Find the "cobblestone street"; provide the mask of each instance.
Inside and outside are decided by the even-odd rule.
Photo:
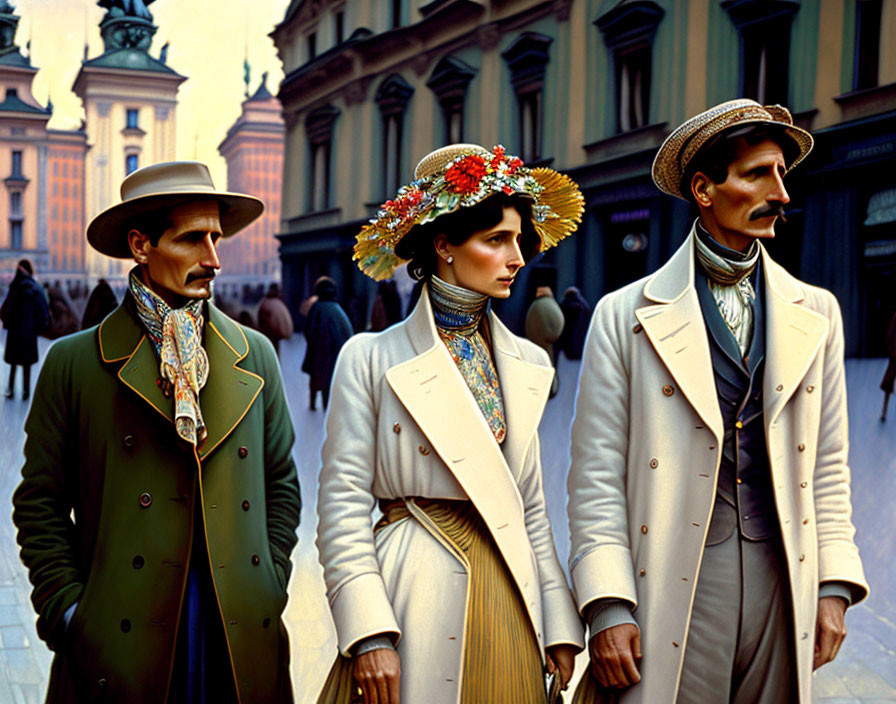
[[[857,538],[872,591],[868,600],[847,613],[848,637],[835,663],[821,669],[815,677],[815,701],[827,704],[876,704],[896,701],[896,532],[891,511],[896,503],[896,407],[891,408],[891,419],[885,424],[879,421],[882,395],[878,387],[885,365],[883,360],[851,360],[847,363],[854,518],[858,533]],[[304,505],[285,620],[291,637],[293,677],[297,704],[313,703],[336,653],[335,636],[324,593],[323,580],[314,545],[316,489],[325,414],[308,410],[307,377],[300,371],[305,339],[296,336],[281,345],[284,382],[297,434],[294,456],[299,470]],[[0,704],[42,702],[52,656],[34,630],[34,616],[29,600],[30,586],[18,556],[9,500],[18,480],[22,460],[23,426],[28,407],[16,389],[16,399],[0,401],[0,500],[6,509],[0,524]],[[560,393],[549,405],[541,427],[545,490],[561,561],[565,562],[568,551],[568,530],[565,512],[569,432],[578,366],[562,358],[560,365]],[[2,364],[2,385],[6,384],[8,366]],[[41,339],[41,360],[50,343]],[[580,657],[577,675],[585,664]],[[5,332],[0,334],[0,347],[5,339]]]

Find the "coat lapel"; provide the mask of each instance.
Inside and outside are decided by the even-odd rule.
[[[766,291],[765,301],[766,329],[766,364],[763,387],[766,430],[775,420],[809,369],[829,331],[829,322],[825,317],[799,304],[806,297],[800,283],[769,257],[763,247],[762,252]]]
[[[635,313],[653,347],[676,382],[680,390],[719,441],[725,434],[715,384],[708,338],[694,281],[694,228],[685,243],[666,264],[646,283],[643,296],[657,303],[637,309]]]

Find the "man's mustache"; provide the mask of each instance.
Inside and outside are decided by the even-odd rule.
[[[780,218],[782,222],[786,222],[784,211],[783,203],[775,202],[762,207],[751,213],[749,218],[751,221],[770,216],[776,216]]]
[[[185,283],[188,284],[193,281],[199,279],[213,279],[216,275],[215,270],[210,268],[204,268],[199,272],[194,273],[192,272],[187,275]]]

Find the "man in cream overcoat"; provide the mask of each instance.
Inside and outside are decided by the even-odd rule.
[[[604,297],[595,310],[583,359],[573,432],[569,511],[572,545],[570,568],[579,608],[590,624],[591,669],[578,693],[578,702],[597,702],[605,688],[618,691],[624,704],[810,702],[812,670],[833,659],[845,635],[844,610],[868,594],[851,521],[842,322],[837,302],[829,292],[800,282],[769,258],[759,240],[774,236],[774,222],[789,200],[782,178],[812,147],[812,136],[794,126],[787,109],[738,99],[713,108],[681,125],[665,142],[654,163],[653,178],[662,190],[695,203],[700,214],[684,244],[657,273]]]

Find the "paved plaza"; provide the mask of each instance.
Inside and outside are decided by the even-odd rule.
[[[847,362],[854,517],[858,533],[857,538],[872,591],[868,600],[847,612],[848,637],[835,663],[821,669],[815,676],[815,701],[827,704],[869,704],[896,703],[896,535],[892,510],[896,502],[896,401],[887,425],[878,421],[882,398],[878,385],[885,366],[883,360],[851,360]],[[286,617],[292,645],[292,667],[297,704],[312,704],[336,653],[334,632],[325,599],[323,582],[314,544],[316,486],[323,435],[324,414],[308,410],[307,376],[300,371],[305,339],[298,335],[281,345],[284,382],[297,434],[294,456],[298,467],[304,503]],[[0,522],[0,704],[42,703],[52,656],[35,634],[27,576],[19,560],[11,520],[11,495],[18,482],[24,437],[22,430],[27,409],[18,392],[15,401],[0,401],[0,505],[7,507]],[[565,511],[569,432],[578,366],[562,358],[560,365],[560,393],[549,403],[541,431],[546,496],[561,560],[565,562],[568,551],[568,530]],[[5,387],[8,367],[2,364],[0,380]],[[48,346],[47,340],[41,340],[41,360]],[[0,333],[0,349],[5,341],[5,332]],[[580,658],[577,675],[585,662]]]

